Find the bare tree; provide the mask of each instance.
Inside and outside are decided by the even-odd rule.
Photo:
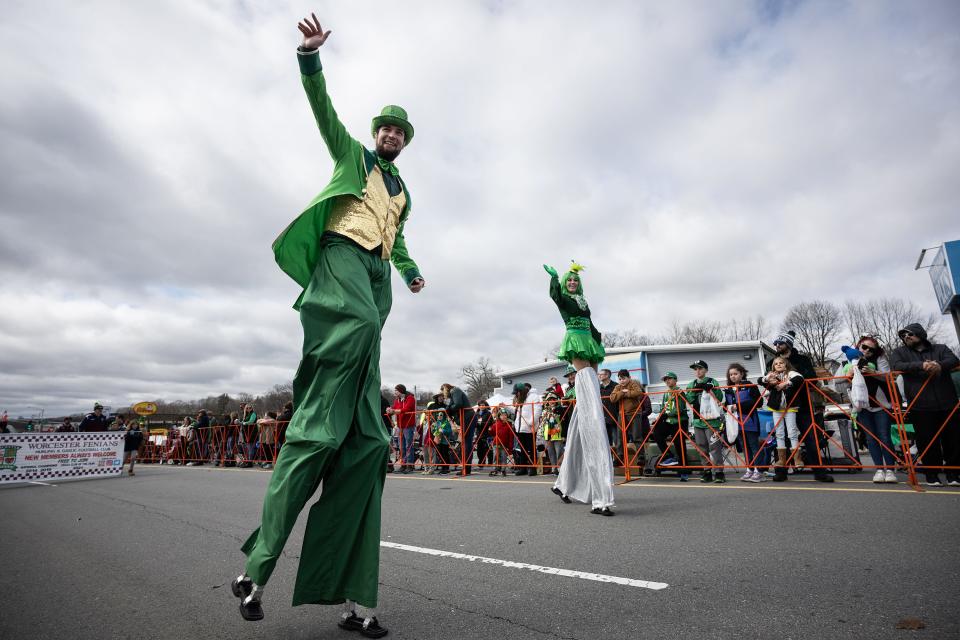
[[[782,331],[793,330],[796,334],[796,345],[799,350],[809,353],[815,365],[824,366],[827,360],[827,354],[837,348],[837,341],[842,332],[843,314],[837,306],[827,301],[815,300],[796,304],[789,308],[781,326]]]
[[[678,320],[673,320],[665,336],[665,342],[669,344],[680,344],[713,343],[720,342],[725,339],[726,330],[723,322],[700,320],[680,324]]]
[[[602,343],[604,347],[626,347],[656,344],[657,339],[642,333],[633,328],[624,330],[607,332],[602,334]]]
[[[727,324],[726,336],[727,340],[736,341],[760,340],[769,335],[770,332],[768,323],[764,316],[759,314],[756,316],[749,316],[743,319],[732,318]]]
[[[487,397],[500,385],[500,377],[488,358],[482,357],[476,362],[467,364],[461,367],[460,378],[465,382],[467,395],[474,402]]]
[[[865,302],[847,301],[843,308],[843,317],[852,342],[864,335],[873,335],[886,350],[900,345],[897,331],[908,324],[917,322],[924,326],[931,340],[938,338],[941,327],[941,317],[931,312],[924,312],[914,302],[898,298],[877,298]]]

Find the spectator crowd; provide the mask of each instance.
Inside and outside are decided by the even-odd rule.
[[[684,483],[696,472],[701,482],[726,483],[726,469],[739,468],[742,482],[786,481],[790,475],[809,467],[818,482],[833,482],[823,452],[832,435],[824,429],[823,402],[811,358],[795,349],[793,333],[787,332],[772,340],[777,354],[766,365],[767,374],[752,382],[743,363],[731,362],[717,379],[710,375],[710,364],[700,359],[690,364],[691,381],[681,388],[676,372],[663,374],[664,391],[652,393],[627,370],[598,372],[614,466],[642,468],[644,475],[674,474]],[[383,428],[391,440],[391,455],[385,462],[388,472],[471,475],[478,468],[492,476],[559,474],[571,411],[576,401],[575,370],[567,368],[565,386],[553,377],[542,392],[525,382],[514,384],[512,402],[492,406],[484,399],[473,405],[460,387],[446,382],[421,410],[405,384],[395,385],[392,398],[382,397]],[[888,354],[873,336],[863,336],[857,341],[855,355],[837,374],[862,391],[849,414],[873,461],[875,483],[898,483],[897,470],[904,468],[904,446],[894,443],[898,422],[913,425],[912,453],[928,486],[960,486],[960,418],[956,375],[960,362],[946,345],[930,343],[922,326],[911,323],[898,332],[902,344]],[[128,421],[123,414],[108,420],[98,402],[75,428],[68,417],[56,431],[124,430],[131,474],[138,450],[141,462],[271,469],[284,443],[286,428],[294,414],[292,401],[260,417],[250,403],[237,412],[214,416],[203,409],[174,425],[143,432],[143,419]]]

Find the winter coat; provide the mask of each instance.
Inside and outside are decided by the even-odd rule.
[[[630,421],[634,416],[640,406],[643,393],[641,386],[637,380],[630,378],[625,381],[617,384],[610,394],[610,400],[614,403],[618,404],[626,421]],[[620,413],[615,413],[619,419]]]
[[[806,400],[806,396],[802,392],[804,385],[804,378],[798,371],[789,371],[785,378],[790,384],[782,390],[776,387],[783,380],[779,380],[775,383],[768,383],[766,378],[761,378],[759,382],[763,386],[770,392],[767,401],[768,408],[774,411],[787,411],[791,409],[799,409]]]
[[[919,350],[905,346],[895,349],[889,356],[890,366],[893,370],[902,372],[905,393],[908,401],[912,403],[912,410],[925,411],[950,411],[958,401],[957,391],[952,382],[951,371],[960,365],[958,358],[946,345],[930,343],[926,338],[926,333],[920,325],[912,324],[905,327],[923,340]],[[941,369],[938,375],[932,377],[921,367],[925,361],[934,361],[940,364]]]
[[[701,398],[705,386],[712,386],[712,390],[710,391],[719,403],[723,401],[723,391],[719,389],[720,383],[711,377],[706,376],[701,380],[694,379],[686,386],[685,399],[694,409],[693,420],[693,427],[705,429],[708,428],[719,429],[723,422],[723,417],[707,421],[702,420],[699,415]]]
[[[729,388],[724,391],[724,404],[737,410],[738,417],[744,431],[759,432],[759,419],[758,412],[762,405],[760,392],[757,386],[749,383]]]

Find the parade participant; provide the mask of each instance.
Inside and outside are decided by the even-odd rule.
[[[570,502],[570,498],[592,505],[591,513],[609,516],[613,515],[614,498],[612,485],[613,469],[600,392],[600,384],[596,369],[605,356],[600,333],[592,323],[590,310],[584,297],[581,279],[579,273],[584,267],[573,262],[568,272],[564,274],[562,284],[555,269],[544,264],[544,268],[551,277],[550,296],[557,306],[567,328],[557,357],[571,364],[576,370],[576,400],[566,437],[565,453],[558,477],[552,489],[564,502]]]
[[[241,598],[240,611],[246,620],[262,619],[261,596],[301,510],[322,483],[322,495],[311,508],[304,535],[292,604],[345,604],[338,626],[373,638],[388,634],[376,619],[382,494],[390,442],[380,418],[380,334],[392,304],[389,258],[414,294],[426,284],[406,249],[402,230],[410,209],[410,197],[393,161],[415,134],[403,108],[388,106],[371,122],[376,151],[368,150],[346,132],[328,97],[318,51],[330,35],[313,15],[297,25],[303,36],[298,57],[304,87],[323,140],[335,163],[332,180],[299,217],[285,229],[272,246],[279,266],[305,289],[296,303],[304,330],[303,356],[293,384],[295,410],[265,495],[261,525],[241,547],[247,558],[246,569],[232,584],[234,594]]]
[[[128,475],[133,476],[135,475],[134,469],[139,449],[143,442],[143,433],[141,429],[141,422],[131,420],[126,426],[126,430],[124,436],[124,463],[129,462]]]
[[[108,418],[103,413],[103,406],[97,401],[93,408],[93,412],[89,413],[83,418],[78,427],[78,432],[90,432],[107,431],[109,426]]]

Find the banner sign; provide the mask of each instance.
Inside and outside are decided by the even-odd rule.
[[[56,433],[32,433],[0,434],[0,485],[36,481],[62,481],[114,476],[118,476],[122,468],[124,441],[124,432],[114,432]]]
[[[133,406],[132,409],[135,413],[141,416],[147,416],[157,414],[158,408],[156,404],[152,402],[140,402]]]

